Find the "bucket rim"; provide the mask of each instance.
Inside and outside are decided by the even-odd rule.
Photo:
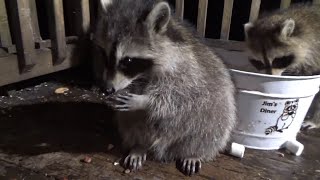
[[[258,77],[267,78],[277,79],[284,80],[298,80],[315,79],[320,79],[320,75],[304,76],[286,76],[274,75],[264,74],[252,72],[245,71],[234,69],[230,69],[231,72],[233,72],[246,75]]]
[[[284,99],[288,99],[303,98],[308,98],[316,95],[319,91],[319,90],[312,91],[308,94],[303,95],[289,94],[280,94],[268,93],[264,93],[259,91],[253,90],[237,89],[237,92],[240,93],[253,95],[258,96],[274,98]]]

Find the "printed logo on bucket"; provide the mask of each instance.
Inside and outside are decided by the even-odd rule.
[[[265,131],[265,134],[268,135],[274,132],[278,132],[282,133],[284,131],[282,130],[288,129],[294,120],[298,107],[299,99],[295,99],[297,100],[290,101],[286,101],[285,106],[282,113],[278,118],[276,124],[273,126],[268,127]]]

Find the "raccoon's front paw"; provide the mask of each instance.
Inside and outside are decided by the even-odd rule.
[[[115,103],[112,103],[111,105],[113,109],[120,111],[131,111],[142,110],[146,108],[147,106],[148,100],[148,96],[144,95],[139,95],[128,93],[124,93],[126,94],[118,94],[111,98]]]
[[[136,171],[141,169],[142,168],[142,164],[146,161],[146,153],[133,152],[131,153],[124,159],[123,166],[126,168],[131,170],[132,171]]]
[[[201,160],[198,158],[185,158],[187,159],[179,160],[176,163],[178,169],[187,176],[191,176],[199,172],[201,168]]]

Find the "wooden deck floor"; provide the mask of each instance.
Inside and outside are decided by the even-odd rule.
[[[135,173],[125,174],[121,166],[112,164],[121,157],[117,138],[110,123],[111,114],[95,93],[77,86],[72,83],[59,83],[50,81],[37,86],[33,85],[20,91],[9,91],[8,96],[0,96],[0,179],[186,179],[176,168],[174,163],[166,164],[148,161],[142,171]],[[296,157],[280,151],[265,151],[247,150],[244,159],[239,159],[223,154],[215,161],[204,164],[201,173],[192,179],[315,179],[320,179],[320,131],[315,130],[299,134],[299,140],[306,146],[302,156]],[[71,89],[65,94],[55,94],[53,90],[62,86],[66,86]],[[86,156],[92,157],[92,163],[84,163],[80,161]],[[109,143],[115,145],[114,149],[108,150]]]

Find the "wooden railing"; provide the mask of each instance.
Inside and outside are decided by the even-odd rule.
[[[223,14],[221,30],[220,39],[207,39],[210,45],[229,49],[234,50],[243,50],[243,42],[231,41],[229,38],[230,31],[233,6],[234,0],[224,0]],[[205,37],[206,29],[206,23],[208,7],[208,0],[199,0],[198,9],[197,28],[197,32],[203,37]],[[252,0],[250,9],[250,13],[249,17],[248,22],[253,22],[258,18],[260,10],[261,0]],[[183,20],[184,14],[184,0],[176,0],[176,16]],[[280,8],[284,9],[289,7],[291,3],[291,0],[281,0]],[[320,0],[313,0],[313,4],[320,4]]]
[[[73,52],[77,47],[79,40],[85,38],[90,30],[91,25],[94,24],[94,15],[96,12],[96,0],[0,0],[0,86],[69,68],[78,64],[82,57],[87,57],[82,55],[82,51]],[[234,0],[224,0],[222,24],[219,39],[208,39],[208,43],[213,46],[223,48],[235,50],[243,50],[243,42],[231,41],[229,38]],[[209,0],[199,0],[198,8],[197,27],[198,33],[205,38],[206,30],[207,18],[208,4]],[[39,8],[47,8],[46,20],[49,31],[49,36],[45,38],[42,36],[38,12]],[[261,0],[252,0],[249,17],[248,21],[253,21],[258,18],[260,10]],[[183,20],[185,4],[184,0],[176,0],[176,15]],[[292,0],[281,0],[281,8],[286,8],[290,6]],[[45,3],[45,7],[37,7],[39,2]],[[74,31],[71,35],[66,33],[66,29]],[[320,0],[314,0],[313,4],[320,4]]]
[[[89,0],[68,0],[64,2],[63,0],[46,0],[42,1],[45,5],[48,11],[46,15],[46,21],[49,28],[49,38],[45,39],[41,36],[41,29],[39,26],[37,8],[45,8],[37,6],[36,0],[0,0],[0,86],[42,75],[69,68],[78,64],[82,56],[78,55],[81,52],[72,53],[80,39],[86,36],[90,26],[90,5]],[[75,30],[74,35],[66,37],[65,20],[66,14],[73,19],[68,21],[68,25],[72,24]],[[66,13],[63,9],[67,9]],[[66,4],[68,8],[64,7]]]

